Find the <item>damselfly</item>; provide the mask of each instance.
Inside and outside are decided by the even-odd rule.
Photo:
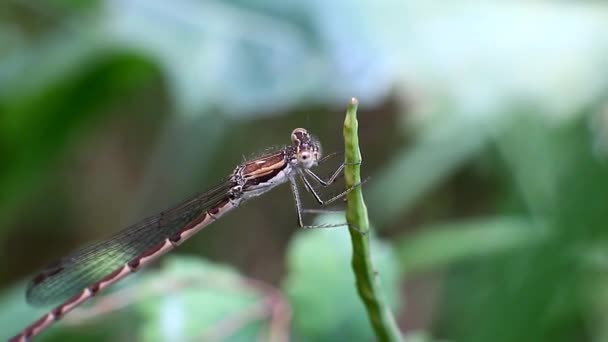
[[[261,195],[281,184],[289,181],[295,199],[298,225],[305,228],[343,227],[346,223],[311,226],[304,225],[302,217],[304,212],[300,198],[297,181],[298,177],[320,205],[330,203],[344,196],[351,188],[327,200],[323,200],[312,185],[311,179],[323,186],[330,186],[344,169],[345,163],[341,164],[326,181],[310,169],[330,156],[321,159],[321,144],[304,129],[298,128],[291,133],[291,145],[239,165],[227,179],[209,190],[193,197],[172,208],[145,219],[115,234],[107,240],[96,243],[75,252],[48,266],[29,283],[26,295],[28,302],[39,305],[63,302],[10,340],[13,341],[26,341],[44,330],[71,310],[109,286],[144,266],[182,243],[196,233],[248,199]]]

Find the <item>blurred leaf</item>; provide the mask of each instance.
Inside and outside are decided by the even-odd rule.
[[[0,303],[2,303],[3,310],[0,311],[0,340],[6,340],[19,332],[17,330],[25,326],[26,322],[33,321],[46,312],[46,309],[42,308],[33,308],[26,304],[25,297],[25,283],[18,283],[12,287],[3,291],[0,297]]]
[[[571,142],[571,128],[567,125],[548,128],[548,121],[530,115],[525,112],[511,114],[510,127],[502,134],[497,136],[496,142],[499,152],[510,170],[517,189],[521,195],[524,203],[532,213],[541,217],[545,215],[552,215],[559,200],[562,180],[576,157],[573,149],[578,148]]]
[[[388,74],[379,56],[370,54],[372,42],[364,30],[359,30],[360,25],[348,26],[357,17],[346,7],[309,2],[295,3],[259,3],[203,2],[192,0],[180,0],[169,3],[161,0],[135,1],[107,1],[107,15],[102,22],[103,30],[115,41],[148,53],[155,58],[165,71],[180,113],[191,114],[219,107],[223,113],[240,118],[252,115],[266,115],[304,100],[324,102],[360,95],[370,103],[383,95],[377,90],[388,86]],[[343,41],[359,38],[357,44],[322,44],[324,40]],[[341,13],[329,22],[318,17],[329,13]],[[345,55],[358,57],[364,60],[344,59]],[[338,26],[337,17],[344,24]]]
[[[443,179],[454,172],[464,164],[474,158],[489,141],[490,136],[485,124],[479,121],[456,120],[452,119],[437,122],[421,133],[417,142],[411,147],[399,152],[395,156],[383,169],[372,177],[371,188],[368,192],[368,199],[372,220],[375,224],[382,226],[398,218],[412,208],[424,194],[441,183]]]
[[[586,295],[588,279],[597,279],[584,256],[590,245],[605,244],[608,239],[606,227],[608,209],[604,189],[608,187],[608,168],[605,161],[597,159],[592,153],[590,132],[582,119],[567,125],[545,126],[542,149],[548,149],[547,162],[543,162],[544,154],[530,154],[522,148],[518,149],[521,153],[510,153],[506,163],[515,163],[517,188],[520,197],[529,200],[529,190],[542,189],[533,193],[532,202],[545,204],[548,210],[537,210],[533,205],[530,212],[543,222],[551,232],[547,239],[524,250],[519,249],[479,260],[475,267],[454,273],[447,285],[445,323],[457,338],[473,341],[537,341],[541,340],[562,341],[580,340],[586,331],[584,319],[589,313],[589,308],[581,304],[580,297]],[[535,124],[528,121],[515,121],[508,136],[512,134],[534,140],[542,121]],[[545,170],[546,177],[552,177],[547,184],[555,186],[555,190],[547,192],[545,187],[534,188],[537,184],[541,170]],[[468,309],[464,315],[461,308],[466,303]],[[534,151],[535,145],[531,144],[529,148]]]
[[[409,274],[449,265],[464,260],[471,260],[488,255],[493,255],[518,248],[532,246],[546,239],[548,231],[541,229],[529,219],[514,217],[491,217],[462,221],[456,221],[419,228],[422,232],[407,236],[397,243],[396,249],[400,260],[402,273]]]
[[[447,342],[450,340],[440,339],[434,339],[429,333],[422,331],[411,331],[404,336],[405,341],[410,342]]]
[[[84,304],[53,325],[36,338],[36,340],[47,341],[105,341],[115,337],[124,329],[132,329],[131,324],[135,323],[134,315],[123,317],[125,312],[116,312],[112,315],[100,317],[86,322],[91,324],[78,325],[73,323],[75,316],[79,315],[84,308],[91,308],[97,299],[94,299],[90,302]],[[27,303],[25,297],[26,283],[20,282],[0,294],[0,301],[4,309],[0,312],[0,339],[5,340],[15,335],[54,308],[54,306],[37,307]],[[136,274],[131,276],[112,287],[109,291],[104,293],[101,297],[136,283],[140,276]]]
[[[415,94],[414,103],[420,103],[426,118],[443,119],[453,115],[463,118],[509,115],[504,109],[518,103],[527,103],[538,109],[533,115],[543,116],[557,122],[580,114],[579,109],[593,103],[603,94],[607,83],[600,70],[605,70],[605,56],[608,51],[608,10],[603,2],[463,1],[449,2],[384,0],[380,1],[360,1],[376,37],[376,44],[390,47],[400,84],[406,85],[403,90],[408,98]],[[447,110],[428,110],[441,107],[448,103]]]
[[[294,316],[294,335],[299,339],[310,341],[354,340],[368,340],[374,337],[363,305],[356,292],[354,276],[351,267],[352,247],[347,229],[336,228],[298,232],[289,246],[287,259],[288,275],[282,287],[291,299]],[[396,309],[398,301],[398,273],[392,251],[387,245],[372,238],[372,259],[382,280],[381,286],[388,302]],[[336,214],[323,222],[334,222],[345,219]]]
[[[199,258],[173,257],[166,260],[163,269],[156,274],[149,274],[139,285],[143,291],[152,291],[160,285],[167,290],[159,297],[145,299],[135,304],[135,309],[140,313],[143,320],[138,339],[145,341],[180,341],[200,339],[209,340],[251,341],[262,334],[266,318],[268,314],[263,296],[235,271],[231,268],[210,263]],[[240,316],[258,306],[261,312],[256,317]]]
[[[364,18],[351,10],[350,3],[278,2],[202,2],[194,0],[177,0],[170,3],[161,0],[145,1],[139,0],[129,1],[103,0],[98,11],[72,19],[61,33],[61,37],[45,48],[53,49],[53,44],[60,46],[68,42],[79,42],[84,49],[98,47],[120,51],[128,50],[151,58],[163,71],[180,114],[195,115],[214,109],[239,118],[251,115],[267,115],[305,100],[316,102],[342,101],[356,94],[367,104],[377,102],[388,89],[392,76],[383,57],[377,53],[381,46],[376,45]],[[17,57],[15,62],[37,57],[26,54]],[[357,44],[338,43],[356,39]],[[68,49],[66,55],[74,55],[74,51]],[[50,71],[43,63],[41,70]],[[0,90],[3,85],[0,78]]]
[[[606,285],[608,281],[606,273],[606,263],[604,262],[603,272],[599,272],[590,279],[586,285],[586,287],[583,291],[584,305],[589,307],[589,314],[585,320],[588,325],[591,335],[595,337],[597,341],[604,341],[608,340],[608,288]],[[606,247],[601,251],[606,255]]]
[[[179,257],[166,258],[160,271],[149,270],[136,277],[130,277],[92,301],[92,305],[86,305],[73,311],[43,334],[40,338],[52,340],[89,340],[93,339],[110,340],[136,338],[141,341],[180,341],[200,339],[209,340],[251,341],[266,334],[271,309],[266,298],[265,287],[243,278],[232,268],[214,264],[195,257]],[[50,309],[29,308],[24,300],[23,287],[19,286],[9,291],[0,299],[6,309],[0,319],[0,337],[6,340]]]
[[[43,88],[26,89],[16,83],[15,88],[0,94],[0,142],[0,151],[3,155],[4,161],[0,166],[0,187],[2,191],[0,197],[0,217],[2,217],[1,209],[5,210],[8,203],[16,201],[26,194],[26,190],[36,185],[38,181],[44,178],[50,164],[77,132],[81,132],[84,125],[100,117],[103,113],[100,109],[106,107],[115,100],[124,96],[143,83],[149,81],[155,69],[145,60],[130,54],[114,54],[90,61],[69,73],[59,75]],[[28,78],[25,74],[20,78]]]

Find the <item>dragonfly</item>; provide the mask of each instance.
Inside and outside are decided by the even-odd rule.
[[[326,180],[310,170],[337,153],[331,154],[321,158],[321,143],[304,128],[295,128],[291,134],[291,144],[238,165],[231,175],[214,187],[198,194],[173,207],[123,229],[107,239],[85,247],[49,265],[34,277],[27,286],[26,298],[29,303],[36,305],[60,304],[11,338],[11,342],[24,342],[39,334],[81,304],[128,275],[133,273],[179,245],[195,234],[247,200],[261,195],[282,184],[289,182],[295,200],[298,225],[303,228],[327,228],[349,225],[346,223],[334,223],[318,225],[304,225],[303,214],[308,211],[303,208],[297,179],[301,180],[306,190],[311,193],[318,204],[325,205],[341,199],[361,182],[328,199],[323,199],[313,186],[312,181],[326,188],[334,183],[347,164],[343,162]]]

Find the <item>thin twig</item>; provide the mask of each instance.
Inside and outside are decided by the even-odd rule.
[[[384,300],[379,284],[379,275],[374,269],[372,263],[369,236],[370,229],[367,211],[360,185],[347,194],[347,203],[346,216],[349,226],[353,228],[349,230],[353,247],[352,265],[356,279],[356,284],[359,295],[365,306],[372,326],[379,341],[401,341],[402,337],[389,307]],[[356,117],[358,102],[356,98],[352,98],[347,110],[343,131],[345,142],[345,160],[346,166],[344,172],[347,189],[361,182],[360,171],[361,155],[358,142],[358,123]]]

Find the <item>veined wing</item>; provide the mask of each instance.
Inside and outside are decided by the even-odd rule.
[[[98,283],[113,273],[118,272],[128,263],[132,263],[133,270],[137,269],[142,258],[159,250],[168,239],[177,243],[182,236],[182,232],[200,225],[207,216],[209,210],[214,208],[227,199],[228,190],[235,184],[229,179],[208,191],[197,195],[177,205],[154,216],[148,217],[133,225],[126,228],[107,239],[85,247],[49,265],[34,278],[28,285],[26,296],[29,303],[36,305],[47,305],[67,300],[89,286]]]

